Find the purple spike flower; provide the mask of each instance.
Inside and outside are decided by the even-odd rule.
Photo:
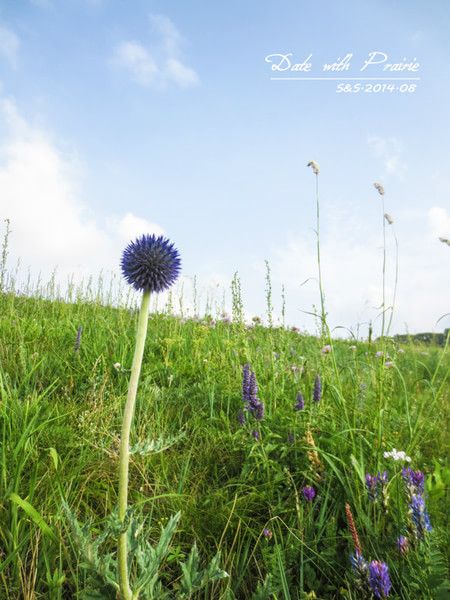
[[[411,494],[424,494],[425,479],[424,474],[421,470],[415,471],[409,467],[403,467],[402,472],[402,476],[408,488],[412,488],[410,490]]]
[[[304,486],[302,490],[302,492],[304,499],[308,502],[312,502],[316,495],[316,493],[315,489],[311,486]]]
[[[240,410],[238,413],[238,414],[237,418],[240,425],[244,425],[245,423],[245,415],[243,410]]]
[[[74,351],[77,352],[79,351],[81,344],[81,338],[83,329],[84,328],[80,325],[77,330],[77,334],[75,343],[74,347]]]
[[[320,402],[322,395],[322,383],[319,374],[317,374],[315,378],[314,384],[313,395],[313,401],[317,403]]]
[[[385,563],[375,560],[369,564],[369,584],[376,599],[383,599],[388,597],[391,588],[391,584],[388,567]]]
[[[414,532],[417,539],[423,539],[426,531],[431,531],[432,529],[429,516],[425,506],[425,501],[421,495],[412,495],[411,500],[409,507],[412,521],[414,528]]]
[[[402,535],[400,535],[397,540],[397,547],[399,551],[403,556],[406,555],[409,550],[409,542],[408,538]]]
[[[127,282],[137,290],[155,292],[160,292],[170,287],[179,276],[181,265],[180,257],[178,252],[170,241],[162,236],[158,236],[145,234],[128,245],[124,250],[121,261],[122,272]]]
[[[258,397],[257,395],[258,391],[258,387],[255,373],[251,370],[249,365],[247,363],[243,369],[243,382],[242,386],[243,394],[243,400],[246,408],[257,420],[261,420],[264,416],[264,405]]]
[[[250,366],[249,364],[245,364],[243,368],[242,387],[242,394],[243,402],[247,404],[249,396],[250,388]]]
[[[299,411],[304,409],[304,399],[303,395],[299,392],[297,395],[296,400],[296,404],[295,402],[294,409],[297,411]]]
[[[256,441],[259,441],[260,439],[260,434],[258,430],[253,430],[252,433],[252,435]]]
[[[365,479],[367,489],[369,497],[369,499],[373,501],[377,498],[378,492],[378,480],[377,476],[373,476],[369,474],[366,474]]]

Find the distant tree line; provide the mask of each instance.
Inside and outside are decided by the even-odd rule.
[[[446,328],[443,333],[432,333],[428,332],[413,334],[400,334],[393,336],[394,340],[400,343],[404,343],[409,342],[418,343],[433,344],[441,346],[445,345],[447,338],[450,332],[450,328]]]

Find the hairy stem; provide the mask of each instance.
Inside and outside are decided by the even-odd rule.
[[[136,400],[136,395],[141,368],[147,330],[150,298],[150,292],[144,291],[139,316],[136,337],[136,343],[123,418],[120,445],[119,472],[119,519],[123,524],[126,517],[128,502],[129,445],[131,427],[132,423]],[[121,600],[132,600],[133,596],[129,583],[127,537],[126,531],[120,535],[118,549],[119,576]]]

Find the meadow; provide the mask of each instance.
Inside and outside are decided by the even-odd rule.
[[[170,305],[150,315],[132,437],[134,448],[130,470],[130,505],[145,525],[146,539],[156,545],[171,516],[182,511],[177,528],[160,561],[159,578],[167,595],[159,597],[240,600],[379,597],[362,586],[355,559],[358,544],[365,561],[379,560],[388,565],[391,584],[390,599],[448,599],[447,569],[449,496],[448,431],[448,338],[444,347],[408,342],[399,344],[387,336],[377,340],[325,339],[282,326],[264,326],[257,318],[249,326],[240,317],[239,285],[234,280],[234,320],[220,315],[187,318],[174,314]],[[67,298],[8,290],[0,294],[0,599],[117,598],[114,588],[94,581],[88,567],[101,547],[104,555],[113,554],[116,540],[100,533],[116,509],[120,426],[133,351],[138,312],[136,308],[108,306],[92,293]],[[219,565],[228,575],[210,581],[199,591],[181,594],[182,563],[186,561],[193,543],[197,545],[201,564],[208,564],[219,550]],[[262,419],[243,402],[243,365],[256,375],[259,401],[265,406]],[[426,505],[414,513],[410,494],[421,497],[419,470],[425,476],[423,496]],[[74,533],[66,507],[86,526]]]

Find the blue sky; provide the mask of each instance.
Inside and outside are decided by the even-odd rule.
[[[57,264],[61,277],[115,268],[126,240],[144,229],[166,233],[182,249],[186,287],[196,274],[204,294],[228,285],[234,270],[240,272],[248,315],[264,313],[264,259],[271,263],[275,311],[279,313],[281,284],[286,285],[288,321],[312,330],[315,324],[305,313],[318,301],[316,281],[301,282],[316,276],[314,238],[314,176],[305,164],[313,158],[319,162],[324,279],[331,324],[352,327],[376,317],[381,291],[381,204],[372,182],[381,181],[386,189],[386,210],[394,217],[399,246],[399,289],[393,331],[441,329],[446,323],[434,324],[449,308],[449,249],[438,237],[450,238],[450,176],[448,172],[450,121],[449,2],[340,2],[213,2],[90,0],[3,0],[0,4],[0,215],[12,219],[11,264],[20,256],[23,264],[46,274]],[[420,66],[416,92],[336,93],[336,81],[273,81],[266,55],[291,52],[299,63],[312,53],[313,73],[319,76],[322,63],[353,53],[351,75],[361,75],[359,68],[371,51],[385,52],[392,62],[417,60]],[[388,228],[388,296],[393,296],[393,230]],[[382,74],[375,66],[369,74]]]

